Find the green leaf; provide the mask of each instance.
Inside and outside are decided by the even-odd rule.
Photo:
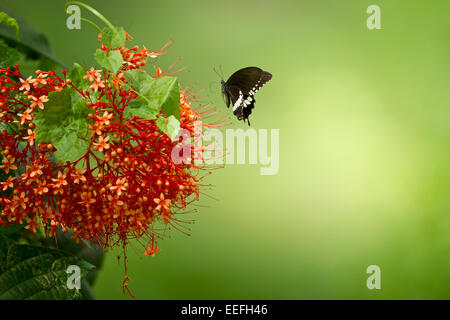
[[[113,29],[107,26],[103,28],[101,37],[101,41],[108,47],[112,46],[111,45],[112,40],[114,36],[115,32]]]
[[[147,73],[143,71],[136,69],[132,69],[134,70],[129,70],[125,72],[124,71],[124,76],[129,85],[131,85],[136,90],[141,93],[148,85],[148,83],[152,81],[152,77]]]
[[[6,236],[11,239],[18,241],[23,231],[25,230],[23,225],[16,223],[12,223],[14,224],[5,225],[1,225],[0,228],[0,234],[2,234]]]
[[[83,78],[86,74],[86,70],[80,65],[78,63],[74,63],[72,69],[69,74],[69,79],[71,79],[72,83],[80,90],[85,91],[89,86],[89,82],[88,80]]]
[[[151,97],[144,96],[143,92],[149,85],[153,80],[148,74],[139,70],[129,70],[124,73],[125,79],[127,80],[128,84],[132,86],[138,94],[139,96],[135,99],[129,102],[127,108],[125,108],[124,113],[125,118],[129,119],[135,116],[148,120],[156,119],[157,114],[158,115],[161,108],[157,103],[157,101],[152,101]]]
[[[153,120],[156,119],[156,118],[159,113],[158,109],[148,103],[145,99],[141,98],[137,98],[129,102],[127,107],[124,111],[124,116],[127,120],[135,116],[137,116],[143,119],[149,120]]]
[[[67,88],[59,92],[51,92],[48,97],[49,101],[45,104],[45,108],[37,113],[35,118],[36,130],[36,142],[50,142],[56,147],[55,157],[61,162],[77,160],[85,154],[89,146],[90,139],[86,137],[87,131],[87,109],[85,106],[86,100],[80,98],[80,95],[73,88]]]
[[[116,47],[123,46],[125,43],[126,39],[126,35],[124,29],[121,27],[116,28],[116,30],[114,30],[107,26],[102,31],[102,41],[106,46],[111,47]]]
[[[57,234],[57,239],[53,242],[54,247],[62,250],[78,257],[90,263],[96,267],[95,269],[91,270],[86,278],[89,284],[93,284],[96,276],[97,271],[101,268],[103,260],[104,255],[104,251],[97,243],[84,240],[82,245],[81,241],[77,243],[73,237],[73,232],[69,230],[67,232],[63,232],[59,228]]]
[[[31,59],[26,57],[28,56],[24,55],[22,57],[17,63],[19,66],[21,74],[22,74],[23,78],[26,78],[31,75],[34,77],[35,75],[35,70],[50,70],[54,68],[54,64],[52,64],[50,60],[48,60],[44,57],[43,56],[38,59]]]
[[[78,138],[85,136],[87,129],[86,121],[79,119],[72,121],[68,127],[66,128],[65,132],[54,144],[57,149],[55,156],[58,160],[63,161],[74,161],[82,157],[86,152],[89,146],[89,142],[85,140]]]
[[[93,265],[77,257],[63,251],[35,246],[29,245],[19,244],[0,234],[0,299],[50,299],[54,300],[67,299],[83,299],[81,290],[71,289],[67,286],[67,282],[69,275],[66,271],[69,266],[76,265],[80,267],[80,275],[82,280],[86,276],[88,272],[94,268]]]
[[[125,78],[130,85],[136,90],[139,96],[130,106],[130,113],[139,116],[134,110],[139,110],[146,109],[148,113],[152,115],[161,111],[168,116],[173,116],[177,119],[179,119],[180,107],[180,95],[177,78],[168,76],[153,78],[149,75],[139,70],[131,70],[124,73]]]
[[[0,12],[0,24],[3,24],[8,26],[14,29],[15,31],[16,37],[19,42],[19,26],[16,20],[4,12]]]
[[[54,123],[61,122],[71,114],[71,97],[68,89],[63,89],[65,90],[50,92],[48,98],[49,101],[45,105],[44,110],[38,112],[36,118],[40,119],[42,116],[48,122],[53,124]]]
[[[167,76],[160,78],[156,78],[157,85],[156,88],[160,88],[160,98],[162,102],[162,109],[161,107],[162,112],[169,116],[173,116],[177,119],[181,118],[180,117],[180,94],[177,77],[171,77]],[[165,90],[167,90],[165,94],[164,93]]]
[[[114,47],[124,46],[126,41],[126,34],[123,28],[118,26],[117,31],[114,35],[111,42],[111,46]]]
[[[51,239],[51,247],[57,248],[62,250],[88,262],[95,266],[95,269],[90,270],[89,272],[83,280],[81,284],[81,290],[84,299],[95,299],[95,296],[91,288],[95,281],[99,271],[102,266],[104,255],[103,249],[96,243],[88,241],[76,242],[73,236],[73,232],[69,230],[66,232],[62,232],[62,230],[58,229],[56,240]]]
[[[175,140],[179,132],[180,128],[180,123],[178,119],[177,119],[172,115],[166,119],[163,117],[159,117],[156,122],[161,131],[168,135],[171,139],[171,140]]]
[[[23,57],[23,56],[20,52],[15,49],[8,46],[6,44],[4,41],[0,41],[0,66],[3,67],[9,67],[13,66],[19,62]]]
[[[78,119],[78,118],[87,119],[89,112],[89,110],[86,104],[89,100],[85,98],[81,95],[74,89],[72,88],[68,88],[70,95],[71,95],[72,109],[73,116]]]
[[[108,56],[107,57],[106,52],[100,49],[97,49],[94,55],[95,60],[104,68],[111,71],[116,74],[122,65],[123,61],[123,57],[119,51],[110,51]]]
[[[19,16],[0,6],[0,11],[2,11],[10,17],[14,18],[19,27],[20,43],[17,38],[17,30],[3,24],[0,24],[0,37],[7,41],[7,44],[11,47],[17,47],[16,49],[25,55],[26,59],[38,61],[43,60],[45,61],[39,63],[39,67],[43,70],[53,69],[57,65],[64,67],[64,64],[55,57],[53,52],[45,35],[39,32],[31,25],[26,21],[19,17]],[[45,65],[50,65],[50,68],[46,67],[44,68]]]

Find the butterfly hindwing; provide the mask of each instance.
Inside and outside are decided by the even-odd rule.
[[[252,113],[252,109],[254,108],[255,99],[254,99],[253,95],[244,95],[243,97],[243,101],[235,114],[238,118],[240,120],[244,119],[243,120],[247,119],[248,124],[250,125],[249,119],[249,115]]]
[[[222,81],[222,92],[226,97],[226,104],[228,108],[230,104],[233,106],[233,114],[240,120],[248,120],[248,118],[251,113],[255,103],[254,95],[264,84],[272,78],[272,75],[268,72],[256,67],[248,67],[239,70],[230,76],[227,82]]]

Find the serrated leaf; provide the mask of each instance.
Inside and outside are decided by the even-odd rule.
[[[163,117],[158,118],[156,122],[161,131],[168,135],[171,139],[171,140],[175,140],[179,132],[180,128],[180,122],[172,115],[167,118],[167,119]]]
[[[180,129],[180,123],[178,119],[176,119],[172,114],[168,119],[167,130],[168,128],[168,133],[169,137],[173,140],[176,138],[179,133]]]
[[[48,98],[49,101],[45,105],[44,110],[38,112],[36,118],[41,119],[39,118],[44,117],[47,122],[52,123],[61,122],[71,114],[71,97],[69,92],[66,88],[65,90],[50,92]]]
[[[58,229],[56,241],[51,245],[64,251],[72,254],[90,263],[95,266],[95,269],[91,270],[86,277],[87,283],[84,285],[92,285],[96,278],[98,270],[101,269],[102,264],[104,255],[104,251],[97,243],[88,241],[76,242],[73,236],[73,232],[69,230],[66,232],[62,232],[61,229]]]
[[[111,47],[116,47],[123,46],[126,40],[126,35],[124,29],[121,27],[116,28],[116,30],[114,30],[107,26],[102,31],[102,41],[106,46]]]
[[[118,27],[117,30],[112,39],[111,46],[114,47],[124,46],[126,39],[126,34],[123,28],[122,27]]]
[[[129,85],[131,85],[136,90],[139,92],[143,91],[145,87],[147,82],[151,82],[152,81],[152,77],[147,73],[143,71],[136,69],[132,69],[134,70],[129,70],[125,72],[124,71],[124,76]]]
[[[150,120],[152,120],[156,118],[159,113],[159,111],[154,106],[150,104],[144,99],[140,98],[136,98],[129,103],[127,107],[124,111],[124,116],[127,120],[135,116],[137,116],[143,119]]]
[[[80,299],[83,297],[80,290],[68,288],[67,283],[68,275],[66,271],[70,265],[76,265],[80,267],[80,275],[83,279],[88,272],[94,268],[94,266],[79,258],[65,252],[58,250],[28,245],[19,244],[0,234],[0,299]]]
[[[72,112],[74,117],[77,118],[87,119],[89,113],[89,109],[86,104],[89,102],[89,99],[85,98],[77,92],[74,88],[69,87],[65,89],[68,90],[71,97]]]
[[[16,37],[19,42],[19,26],[16,20],[4,12],[0,12],[0,24],[3,24],[8,26],[14,29],[15,31]]]
[[[179,119],[180,107],[180,95],[177,78],[168,76],[153,78],[146,73],[136,70],[131,70],[124,73],[125,78],[129,84],[138,92],[139,96],[131,105],[130,112],[135,115],[134,110],[138,110],[145,109],[150,114],[158,113],[160,109],[168,117],[172,115],[177,119]]]
[[[82,157],[86,152],[89,146],[89,141],[80,138],[86,136],[87,126],[85,120],[79,119],[71,121],[69,126],[64,130],[64,134],[61,136],[54,143],[55,148],[56,146],[55,157],[62,162],[69,161],[74,161]]]
[[[83,78],[86,74],[86,70],[80,65],[78,63],[74,63],[71,71],[69,74],[69,78],[72,82],[78,89],[82,91],[86,90],[89,86],[89,84],[88,80]]]
[[[84,155],[88,149],[90,140],[86,138],[87,128],[87,111],[82,109],[85,105],[85,101],[81,100],[78,93],[70,88],[66,88],[60,92],[51,92],[48,96],[49,101],[45,105],[44,110],[39,111],[34,119],[36,126],[36,142],[51,142],[56,148],[55,156],[60,162],[71,161],[75,161]]]
[[[151,86],[147,90],[146,92],[153,95],[153,99],[161,106],[161,111],[168,116],[173,116],[178,120],[180,116],[180,94],[177,77],[172,77],[166,76],[161,78],[151,78],[154,80]]]
[[[122,65],[123,61],[123,57],[119,51],[110,51],[108,56],[106,53],[107,52],[100,49],[97,49],[94,55],[95,60],[104,68],[111,71],[116,74]]]

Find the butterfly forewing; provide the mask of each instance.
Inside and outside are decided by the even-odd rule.
[[[260,87],[271,78],[271,74],[262,70],[262,69],[255,67],[248,67],[239,70],[232,74],[226,83],[229,85],[233,85],[240,88],[244,94],[247,94],[258,85]]]

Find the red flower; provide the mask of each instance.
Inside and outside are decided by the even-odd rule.
[[[166,53],[171,41],[158,51],[149,51],[144,47],[121,47],[114,49],[120,52],[125,62],[117,74],[105,73],[92,68],[83,77],[92,83],[87,91],[80,90],[68,79],[59,76],[52,71],[47,72],[37,71],[37,78],[22,79],[19,69],[0,67],[0,122],[16,125],[20,123],[16,132],[0,131],[0,150],[3,158],[0,168],[6,174],[21,167],[26,170],[12,177],[0,178],[0,190],[14,190],[10,196],[3,194],[0,200],[0,224],[28,222],[28,229],[34,233],[40,224],[49,236],[55,236],[59,227],[65,230],[71,229],[78,239],[93,240],[106,248],[118,245],[125,249],[131,239],[136,239],[144,248],[144,254],[153,256],[159,249],[155,240],[161,236],[156,233],[156,224],[164,223],[178,230],[183,220],[175,218],[198,197],[200,185],[197,175],[200,169],[194,162],[189,164],[175,164],[171,157],[171,151],[178,143],[161,131],[155,120],[148,120],[137,117],[125,118],[125,112],[129,105],[137,96],[134,90],[125,84],[124,72],[131,69],[138,69],[145,66],[147,57],[153,58]],[[88,140],[89,146],[84,155],[75,161],[55,162],[50,159],[57,149],[49,142],[36,143],[34,116],[43,109],[50,93],[62,90],[71,85],[88,103],[89,113],[87,135],[79,138]],[[180,90],[180,127],[189,131],[194,140],[194,122],[213,116],[206,106],[200,106],[198,111],[193,108],[195,96],[188,91]],[[91,92],[99,92],[99,97],[94,104],[89,98]],[[157,77],[165,73],[157,69]],[[160,112],[159,117],[167,117]],[[209,125],[218,125],[218,121]]]
[[[31,147],[34,143],[35,138],[36,140],[36,136],[34,132],[30,129],[28,129],[27,132],[28,132],[28,136],[23,138],[23,139],[27,140],[28,143]]]
[[[28,122],[32,120],[34,118],[31,115],[31,114],[33,110],[31,109],[27,109],[23,114],[17,113],[17,117],[18,115],[20,118],[20,124],[22,125],[26,123],[24,122]]]
[[[92,66],[90,70],[86,72],[86,75],[82,78],[87,79],[89,79],[90,82],[94,81],[94,79],[98,79],[101,78],[101,70],[95,70]]]
[[[36,107],[37,105],[40,109],[44,109],[44,105],[43,104],[44,102],[48,102],[48,100],[47,96],[44,95],[37,98],[34,96],[30,96],[29,99],[33,100],[33,101],[30,106],[30,107],[33,111]]]
[[[165,193],[161,193],[160,196],[160,198],[155,198],[154,201],[157,205],[157,206],[155,209],[159,211],[165,211],[170,209],[171,201],[170,199],[165,199],[164,194]]]
[[[8,156],[2,160],[3,165],[0,165],[0,168],[4,170],[7,175],[9,172],[9,170],[17,170],[17,167],[18,166],[14,165],[15,161],[15,158],[10,156]]]
[[[104,81],[100,78],[96,78],[90,86],[89,88],[95,92],[99,91],[99,89],[101,89],[105,87]]]
[[[47,82],[45,79],[48,75],[49,74],[41,73],[43,72],[39,70],[35,72],[38,76],[37,78],[33,80],[33,86],[36,87],[40,84],[44,85],[48,83]]]
[[[19,89],[21,91],[29,91],[30,89],[30,85],[33,81],[32,76],[30,76],[25,80],[24,81],[21,77],[20,80],[19,78],[21,85]]]
[[[102,152],[110,147],[108,143],[109,138],[108,136],[105,138],[102,136],[99,137],[99,142],[97,143],[94,142],[93,145],[95,146],[94,149],[99,151]]]

